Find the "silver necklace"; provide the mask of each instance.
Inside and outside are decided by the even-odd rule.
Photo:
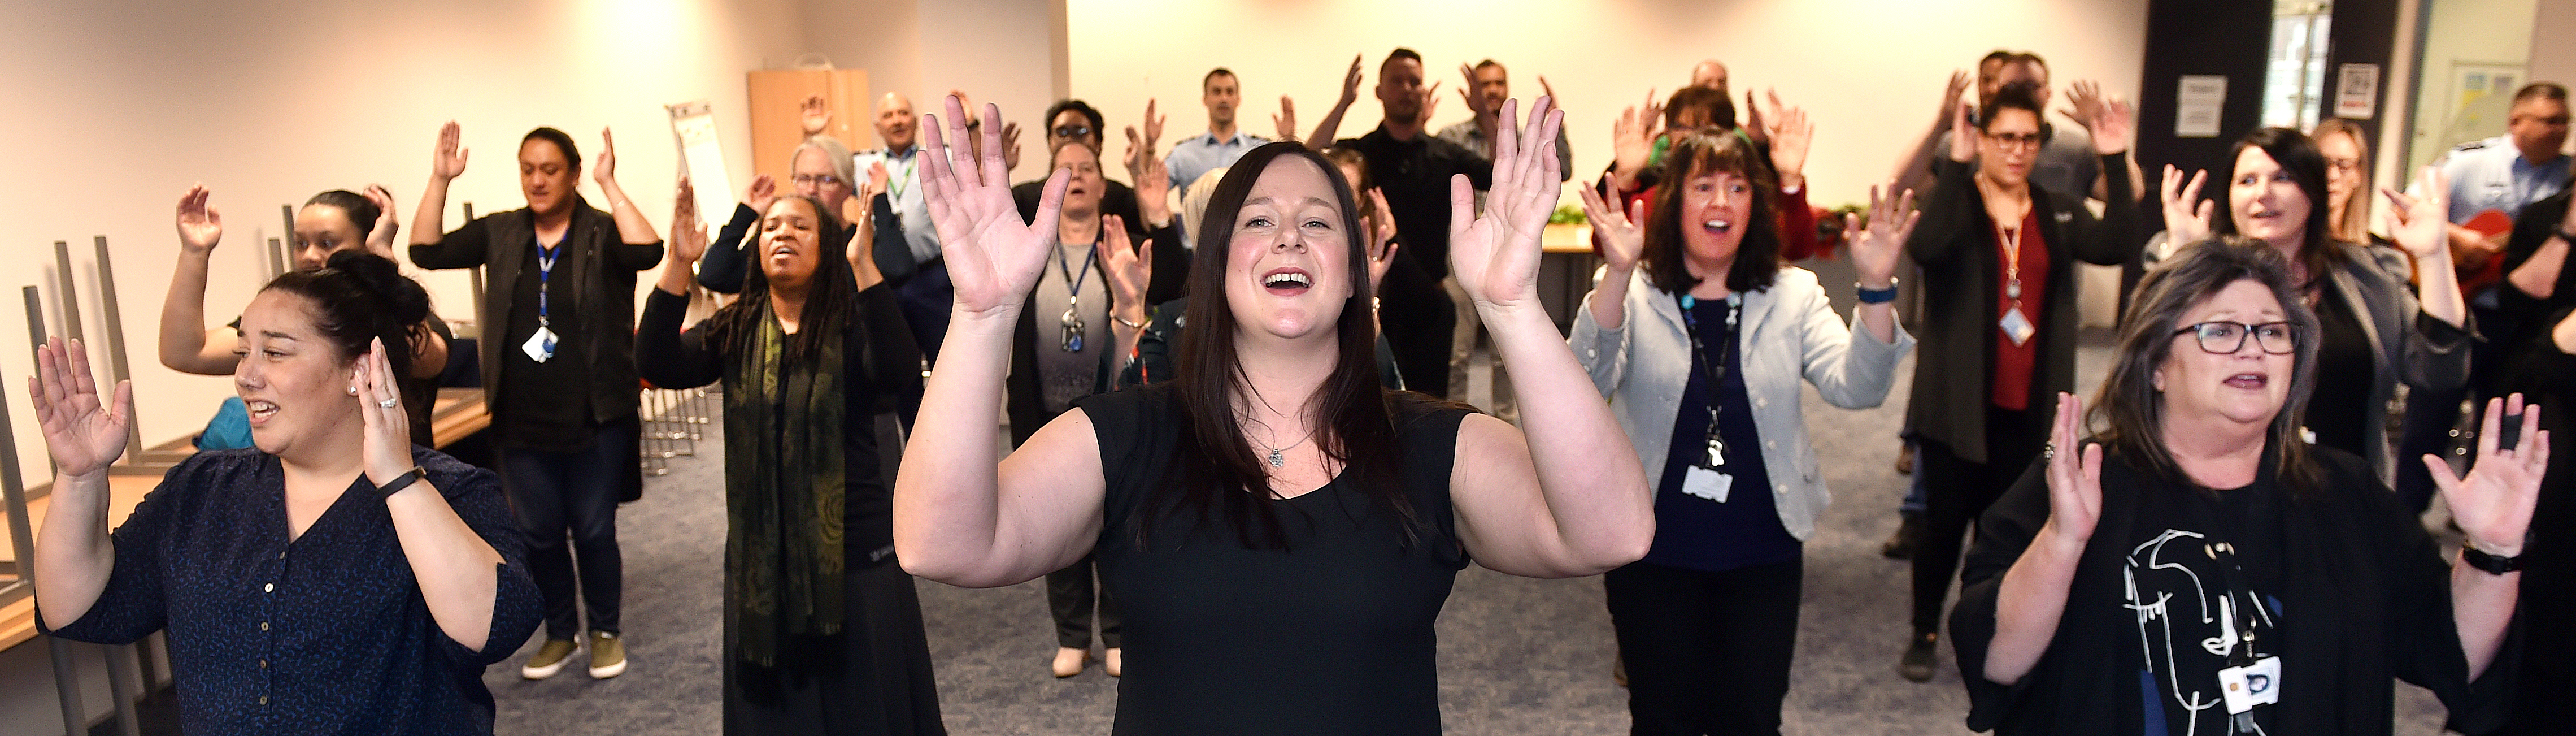
[[[1258,440],[1251,441],[1267,450],[1267,463],[1274,468],[1284,467],[1284,452],[1289,449],[1293,449],[1301,445],[1312,436],[1301,438],[1296,442],[1284,447],[1272,447]]]

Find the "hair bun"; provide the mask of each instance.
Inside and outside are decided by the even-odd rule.
[[[358,250],[334,253],[325,264],[327,269],[344,272],[354,278],[362,288],[376,296],[392,317],[402,324],[417,324],[430,318],[431,304],[425,289],[415,281],[401,273],[397,263],[382,256]]]

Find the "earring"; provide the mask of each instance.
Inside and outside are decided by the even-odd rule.
[[[348,395],[355,396],[359,393],[359,387],[353,385],[347,388]]]

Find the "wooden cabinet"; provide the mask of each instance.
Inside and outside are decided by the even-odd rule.
[[[833,112],[831,124],[822,134],[835,137],[854,151],[877,147],[866,70],[856,69],[790,69],[752,71],[747,74],[753,172],[774,177],[781,193],[791,189],[790,155],[802,141],[801,105],[808,97],[821,95]]]

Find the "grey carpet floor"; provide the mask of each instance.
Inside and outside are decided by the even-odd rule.
[[[1794,734],[1964,734],[1965,692],[1945,650],[1937,679],[1920,685],[1899,678],[1893,664],[1906,636],[1910,567],[1878,555],[1878,545],[1893,529],[1906,478],[1893,472],[1906,380],[1884,406],[1862,412],[1833,409],[1808,392],[1806,415],[1836,499],[1808,544],[1803,612],[1783,732]],[[576,667],[547,682],[523,682],[516,672],[538,641],[485,675],[499,703],[499,734],[635,736],[717,733],[720,729],[720,570],[724,529],[719,428],[711,426],[694,456],[673,460],[669,474],[648,479],[645,498],[620,510],[626,586],[623,622],[632,663],[625,676],[593,682]],[[1442,709],[1450,734],[1614,734],[1626,732],[1625,696],[1609,677],[1614,648],[1598,578],[1534,581],[1472,567],[1461,574],[1439,622]],[[1041,582],[978,591],[919,581],[946,726],[955,734],[1106,734],[1112,719],[1116,682],[1094,666],[1078,677],[1056,680],[1045,671],[1055,648]],[[2399,683],[2397,734],[2437,734],[2443,709],[2426,691]],[[2079,360],[2087,391],[2106,369],[2108,335],[2090,333]],[[1488,397],[1490,377],[1480,361],[1468,395]],[[1822,268],[1828,285],[1852,281]]]

